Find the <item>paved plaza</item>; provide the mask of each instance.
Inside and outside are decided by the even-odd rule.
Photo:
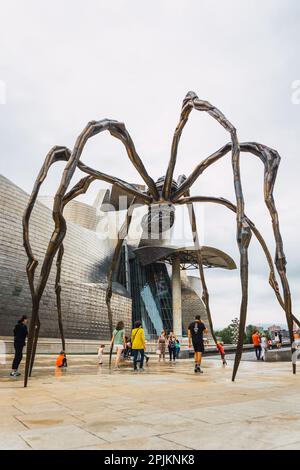
[[[38,356],[34,372],[27,389],[23,388],[22,379],[8,379],[8,367],[2,365],[0,377],[0,449],[106,449],[117,450],[126,449],[167,450],[190,449],[300,449],[300,374],[292,376],[290,363],[241,362],[236,383],[231,383],[232,359],[228,363],[228,367],[223,368],[218,358],[205,358],[203,365],[204,375],[194,374],[192,360],[181,360],[175,364],[165,363],[157,364],[157,357],[151,357],[149,365],[144,372],[133,373],[128,362],[118,371],[110,371],[106,362],[102,367],[97,365],[97,356],[69,356],[69,366],[67,370],[55,369],[53,356]]]

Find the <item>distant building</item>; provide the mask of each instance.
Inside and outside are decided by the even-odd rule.
[[[274,325],[269,326],[267,329],[270,333],[273,333],[281,331],[283,329],[279,326],[274,324]]]

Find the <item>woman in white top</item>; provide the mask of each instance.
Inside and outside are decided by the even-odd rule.
[[[113,345],[113,349],[116,353],[115,369],[119,369],[120,368],[119,364],[121,359],[121,355],[125,345],[125,336],[124,323],[123,321],[119,321],[114,331],[113,330],[113,334],[111,342],[111,348]]]
[[[268,347],[267,339],[265,335],[263,334],[260,339],[261,339],[260,345],[261,347],[261,360],[264,361],[265,359],[265,353]]]

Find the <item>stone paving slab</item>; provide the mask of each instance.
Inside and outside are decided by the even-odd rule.
[[[186,447],[182,445],[171,442],[156,436],[150,436],[152,437],[147,437],[131,439],[125,439],[118,442],[117,447],[115,442],[111,443],[101,444],[95,446],[91,446],[79,448],[79,450],[129,450],[127,449],[134,450],[186,450],[191,448]]]
[[[23,439],[32,449],[39,450],[46,450],[75,449],[83,446],[96,445],[104,441],[99,438],[75,425],[71,425],[67,426],[50,426],[46,428],[39,428],[32,430],[28,430],[19,434]]]

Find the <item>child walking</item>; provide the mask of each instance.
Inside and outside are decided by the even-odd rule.
[[[67,367],[67,360],[65,351],[62,350],[58,356],[56,362],[56,366],[60,368],[65,367]]]
[[[99,365],[102,365],[103,363],[103,354],[105,346],[104,344],[101,344],[98,349],[97,353],[98,357],[98,361]]]
[[[217,346],[216,344],[218,350],[219,350],[223,364],[223,365],[227,365],[227,362],[225,356],[225,351],[222,343],[221,342],[217,342]]]

